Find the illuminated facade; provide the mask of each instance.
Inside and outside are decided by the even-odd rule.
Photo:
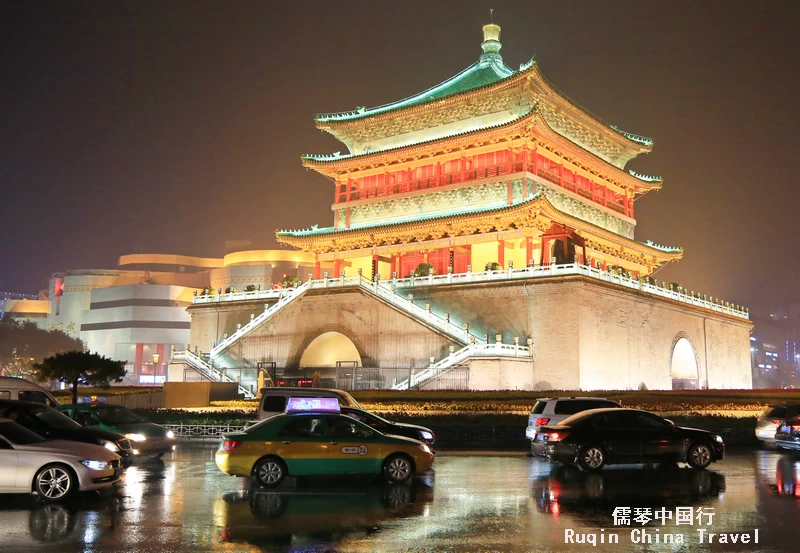
[[[652,280],[653,270],[682,257],[682,249],[634,240],[636,197],[661,187],[661,180],[625,168],[630,160],[652,149],[652,140],[603,123],[560,93],[544,78],[533,59],[513,71],[502,62],[499,25],[485,25],[479,60],[447,81],[414,96],[378,107],[316,116],[316,125],[345,144],[349,153],[302,156],[303,165],[333,182],[332,226],[277,231],[277,240],[313,258],[311,278],[295,289],[251,294],[214,294],[196,297],[189,311],[192,320],[190,348],[178,355],[173,374],[186,374],[187,367],[212,380],[239,380],[245,394],[253,392],[257,366],[271,366],[288,382],[319,372],[325,384],[345,388],[596,389],[751,388],[749,361],[749,314],[744,308]]]
[[[334,263],[333,275],[361,273],[370,278],[408,277],[422,262],[432,264],[435,274],[481,270],[489,263],[518,267],[543,264],[575,262],[605,269],[612,267],[636,277],[648,275],[663,263],[680,258],[683,250],[634,241],[634,201],[640,194],[661,188],[661,179],[624,170],[627,162],[652,149],[652,140],[607,125],[566,98],[544,78],[533,59],[515,71],[505,66],[500,55],[499,25],[484,25],[483,53],[475,64],[435,87],[401,101],[371,109],[359,108],[352,112],[317,115],[315,124],[344,143],[350,154],[303,155],[303,164],[334,181],[332,227],[278,231],[277,240],[316,255],[318,263]]]

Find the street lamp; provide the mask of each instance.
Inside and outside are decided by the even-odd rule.
[[[160,354],[156,352],[152,354],[154,369],[154,377],[158,374],[158,365],[160,357]],[[154,382],[155,382],[155,378],[154,378]]]

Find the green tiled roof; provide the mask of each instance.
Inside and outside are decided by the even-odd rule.
[[[507,67],[499,56],[491,56],[483,55],[481,59],[456,75],[437,85],[422,92],[399,101],[372,108],[359,107],[355,111],[325,114],[320,114],[315,117],[318,122],[328,122],[352,120],[371,116],[447,97],[494,84],[516,74],[514,70]]]

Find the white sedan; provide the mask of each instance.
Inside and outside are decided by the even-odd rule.
[[[0,418],[0,493],[37,493],[44,501],[55,501],[63,499],[75,490],[96,490],[110,486],[119,481],[122,470],[120,457],[102,446],[72,441],[56,440],[48,441],[13,421]]]

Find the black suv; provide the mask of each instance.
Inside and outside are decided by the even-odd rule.
[[[120,434],[96,428],[83,427],[62,413],[41,403],[24,401],[8,400],[0,400],[0,417],[12,420],[48,440],[54,440],[58,439],[96,444],[102,446],[119,455],[122,459],[123,466],[128,467],[133,463],[134,455],[130,440]]]

